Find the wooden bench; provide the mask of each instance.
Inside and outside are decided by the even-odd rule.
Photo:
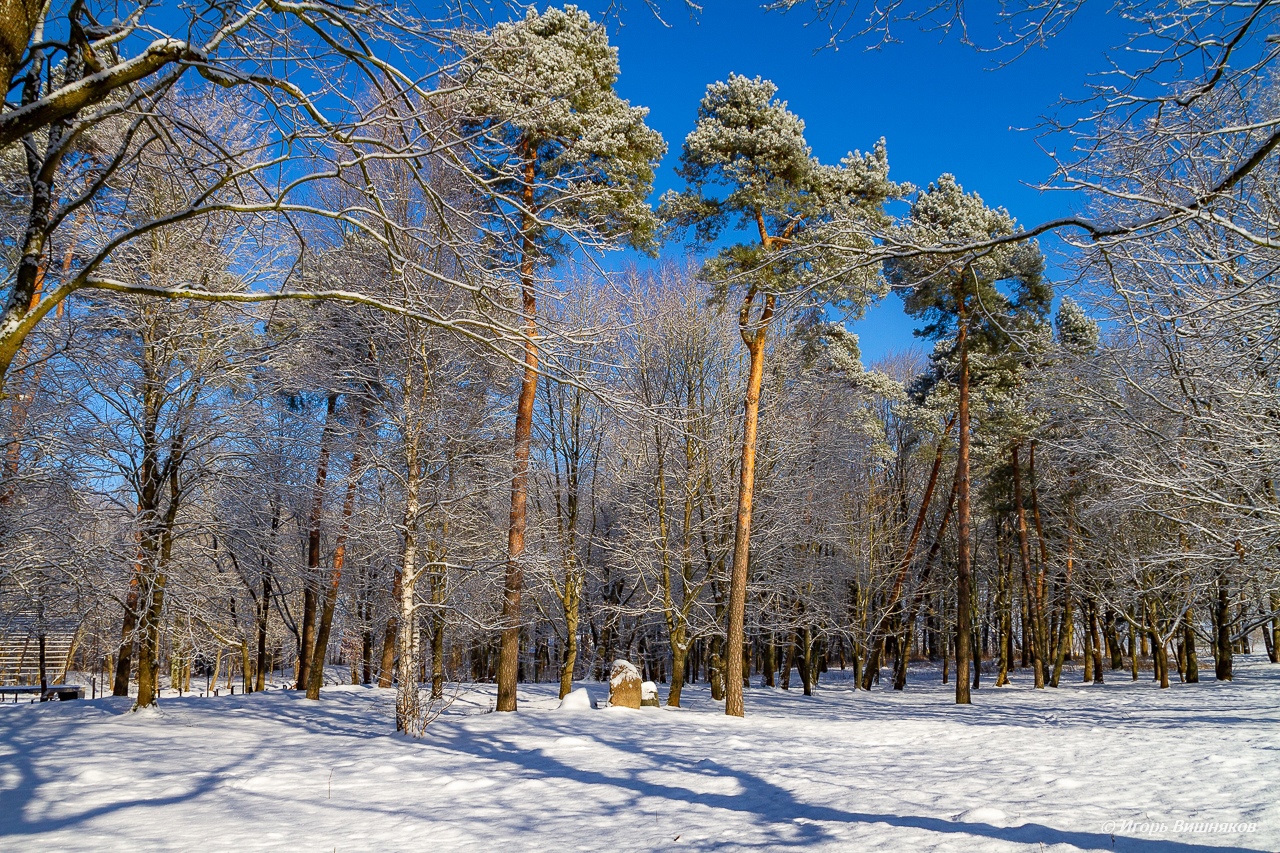
[[[55,698],[59,700],[83,699],[84,693],[84,687],[73,685],[50,685],[45,690],[46,698],[51,700]],[[0,699],[6,695],[13,694],[15,705],[20,695],[40,696],[42,689],[39,685],[0,685]]]

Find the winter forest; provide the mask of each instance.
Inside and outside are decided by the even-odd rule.
[[[719,39],[708,10],[676,0],[596,7],[413,6],[393,0],[15,1],[0,11],[0,218],[0,704],[0,848],[182,849],[213,837],[240,848],[464,849],[561,847],[598,821],[600,843],[632,849],[1257,850],[1280,842],[1273,749],[1280,748],[1280,98],[1280,2],[1012,2],[783,0],[742,9],[808,34],[796,65],[856,52],[891,76],[894,45],[952,46],[1005,75],[1105,19],[1108,51],[1069,72],[1073,94],[1034,105],[1040,170],[1011,176],[1059,205],[1049,219],[972,188],[959,168],[907,180],[871,110],[837,156],[818,156],[792,91],[755,71],[749,53],[676,109],[688,120],[673,138],[624,94],[630,58],[615,42],[628,27],[707,17],[700,38]],[[919,132],[945,164],[949,139],[967,131],[919,116]],[[867,355],[859,338],[890,313],[903,334]],[[86,701],[41,703],[74,686]]]

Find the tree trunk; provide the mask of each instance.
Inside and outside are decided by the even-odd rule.
[[[580,605],[582,582],[577,571],[576,562],[571,557],[569,567],[566,572],[565,583],[565,600],[564,605],[566,625],[566,634],[560,673],[560,698],[564,698],[573,688],[573,681],[578,653],[578,641],[580,617]]]
[[[0,309],[0,396],[4,395],[7,374],[25,339],[26,335],[40,315],[38,299],[45,268],[45,253],[55,194],[55,177],[59,174],[62,156],[74,146],[63,145],[63,139],[71,120],[67,118],[51,123],[47,129],[47,140],[43,145],[47,155],[42,165],[31,177],[30,204],[26,227],[20,241],[20,252],[13,273],[13,283]],[[43,6],[24,0],[19,3],[6,3],[0,45],[7,45],[1,51],[8,52],[18,45],[15,37],[22,39],[15,58],[21,56],[33,36],[39,41],[43,28]],[[30,52],[22,97],[24,104],[39,100],[47,70],[45,48],[36,45]],[[79,51],[72,51],[64,68],[67,80],[78,78],[85,68]],[[27,10],[36,13],[28,18]],[[6,76],[6,85],[13,81]]]
[[[970,704],[970,657],[972,648],[971,633],[971,538],[970,483],[970,384],[967,339],[968,327],[963,295],[958,301],[960,306],[957,344],[960,354],[958,419],[959,443],[957,469],[957,528],[958,566],[957,573],[956,704]]]
[[[1274,614],[1271,619],[1269,628],[1271,639],[1269,658],[1271,663],[1280,663],[1280,593],[1272,592],[1269,597],[1270,608]]]
[[[1091,600],[1089,604],[1089,612],[1088,633],[1091,647],[1089,653],[1093,663],[1093,683],[1098,684],[1104,683],[1103,657],[1100,632],[1099,627],[1098,606],[1096,601]]]
[[[749,370],[744,408],[743,435],[732,569],[730,579],[725,659],[726,715],[744,716],[742,652],[744,646],[746,593],[749,577],[750,530],[752,520],[759,407],[763,373],[764,351],[767,330],[773,316],[775,296],[766,293],[758,326],[750,332],[750,311],[756,294],[753,288],[747,294],[740,309],[739,330],[749,354]]]
[[[1107,608],[1104,626],[1104,635],[1110,656],[1110,668],[1114,671],[1123,668],[1123,655],[1118,632],[1118,621],[1114,610]]]
[[[1034,686],[1038,689],[1045,688],[1044,643],[1041,633],[1043,626],[1043,618],[1039,608],[1038,597],[1032,576],[1026,514],[1025,508],[1023,504],[1018,443],[1011,447],[1011,460],[1014,489],[1014,499],[1017,521],[1017,532],[1022,570],[1024,593],[1029,605],[1031,636],[1032,665],[1034,669]]]
[[[1094,681],[1094,661],[1089,646],[1090,644],[1086,629],[1086,636],[1084,640],[1084,655],[1082,673],[1082,683],[1088,683]],[[1087,601],[1082,601],[1079,607],[1084,611],[1082,623],[1087,629],[1089,604]]]
[[[449,525],[445,523],[442,528],[440,552],[434,556],[432,569],[429,576],[430,596],[432,607],[431,644],[432,658],[431,700],[441,700],[444,694],[445,672],[444,662],[446,621],[444,607],[446,599],[445,578],[443,566],[447,556],[446,539]]]
[[[1154,677],[1159,683],[1161,688],[1166,688],[1170,686],[1167,649],[1164,640],[1159,636],[1160,624],[1155,600],[1149,600],[1147,607],[1149,633],[1154,671]]]
[[[1190,612],[1184,617],[1186,621],[1183,627],[1183,643],[1185,659],[1185,682],[1190,683],[1198,683],[1199,679],[1198,658],[1197,654],[1195,633],[1191,623]]]
[[[905,615],[905,634],[903,644],[905,649],[909,649],[912,641],[916,614],[920,612],[927,594],[929,580],[932,568],[941,550],[949,523],[956,505],[959,481],[957,476],[953,481],[947,504],[920,576],[908,611]],[[905,688],[907,673],[907,656],[904,650],[894,679],[893,690],[901,690]]]
[[[152,522],[152,526],[143,533],[143,551],[147,556],[142,562],[144,573],[140,586],[146,597],[140,616],[139,636],[141,640],[138,663],[138,692],[134,708],[145,708],[155,703],[159,689],[158,683],[161,623],[168,567],[171,559],[176,521],[182,497],[179,476],[182,455],[184,451],[185,437],[180,432],[171,439],[166,467],[168,494],[168,503],[164,516]]]
[[[394,680],[394,667],[396,640],[398,633],[398,618],[394,611],[389,617],[386,624],[383,639],[378,684],[379,688],[388,688],[393,686]],[[394,571],[391,598],[393,607],[399,611],[402,588],[402,569],[398,565]]]
[[[115,662],[112,695],[116,697],[128,697],[129,687],[135,641],[134,633],[137,627],[137,615],[139,603],[139,590],[142,575],[141,555],[130,581],[130,585],[125,604],[121,635],[121,642]]]
[[[266,684],[268,631],[271,599],[271,582],[269,573],[264,572],[262,576],[262,595],[257,607],[256,620],[257,657],[255,691],[264,691]]]
[[[148,579],[147,604],[140,621],[140,650],[137,673],[138,693],[134,705],[135,709],[148,707],[154,704],[158,696],[159,688],[158,680],[159,668],[160,630],[167,576],[162,572],[157,572]]]
[[[860,687],[868,691],[879,671],[881,641],[887,629],[896,626],[901,617],[900,603],[903,590],[925,522],[942,464],[946,440],[949,435],[954,419],[949,418],[940,437],[930,473],[912,529],[895,573],[894,581],[883,616],[873,629],[868,647],[868,657]]]
[[[419,493],[422,471],[417,440],[416,427],[410,427],[406,443],[406,471],[404,511],[403,516],[404,540],[398,574],[399,587],[396,649],[398,653],[396,664],[397,693],[396,702],[396,729],[420,737],[425,724],[419,694],[419,635],[415,596],[417,578],[418,520],[420,505]]]
[[[312,667],[306,684],[307,698],[318,701],[324,678],[324,665],[345,562],[345,554],[358,485],[361,474],[363,434],[369,412],[368,404],[362,400],[359,408],[354,448],[352,453],[339,530],[335,543],[333,562],[310,659],[319,664]]]
[[[1230,633],[1231,620],[1230,615],[1230,601],[1227,577],[1225,573],[1219,573],[1216,584],[1216,594],[1214,611],[1215,645],[1214,649],[1215,663],[1215,675],[1218,681],[1233,680],[1233,651]]]
[[[1012,665],[1012,594],[1013,590],[1012,553],[1008,554],[1008,559],[1004,560],[1000,555],[1006,550],[999,538],[999,532],[1005,525],[999,524],[997,532],[997,568],[998,572],[997,605],[999,624],[999,667],[996,680],[996,687],[1005,686],[1010,683],[1009,675]]]
[[[1046,603],[1050,600],[1046,587],[1049,558],[1047,543],[1044,533],[1039,508],[1035,461],[1036,440],[1032,438],[1028,444],[1028,472],[1031,516],[1035,531],[1039,555],[1039,567],[1035,592],[1039,619],[1039,634],[1042,654],[1047,676],[1051,661],[1056,659],[1059,643],[1063,638],[1060,634],[1063,622],[1069,621],[1072,610],[1068,598],[1063,599],[1062,618],[1055,620],[1058,624],[1050,624]]]
[[[154,566],[155,552],[158,546],[156,525],[162,487],[157,433],[160,404],[160,392],[151,376],[147,362],[144,366],[144,373],[147,378],[143,393],[143,421],[140,435],[142,446],[142,462],[138,470],[137,534],[138,552],[127,596],[122,628],[121,645],[116,663],[113,696],[129,696],[129,679],[135,648],[141,653],[141,647],[135,634],[144,603],[142,599],[144,588],[149,582],[149,565]]]
[[[1053,669],[1049,685],[1055,688],[1059,686],[1064,663],[1073,642],[1074,634],[1072,599],[1072,586],[1074,562],[1072,533],[1069,526],[1067,534],[1065,553],[1066,560],[1064,586],[1062,591],[1063,613],[1062,621],[1055,645]]]
[[[325,422],[322,430],[308,531],[308,557],[303,589],[303,608],[296,675],[295,690],[308,690],[315,643],[318,574],[320,562],[321,530],[325,490],[338,394],[331,391],[327,397]],[[324,662],[322,649],[319,667],[323,670]]]
[[[682,636],[678,642],[672,641],[672,673],[667,703],[668,707],[680,707],[682,689],[685,676],[687,653],[687,642]]]
[[[537,387],[539,352],[537,344],[536,297],[533,278],[534,274],[535,248],[531,234],[534,223],[535,164],[532,153],[526,151],[523,196],[525,208],[521,222],[522,248],[520,270],[523,317],[525,326],[524,367],[518,400],[514,434],[514,456],[508,538],[508,554],[502,606],[502,622],[497,679],[498,686],[496,710],[506,712],[517,711],[517,684],[519,677],[521,601],[523,582],[523,556],[527,523],[528,475],[533,413]]]
[[[1170,688],[1170,683],[1168,665],[1168,657],[1166,645],[1153,637],[1153,656],[1157,677],[1161,688]]]
[[[803,695],[812,697],[812,660],[813,648],[811,628],[807,626],[801,631],[797,631],[796,640],[798,645],[800,672],[802,683]]]
[[[1138,629],[1134,621],[1128,621],[1128,631],[1130,659],[1131,680],[1135,682],[1139,680],[1139,658],[1137,637]],[[1137,607],[1131,609],[1131,613],[1136,621]]]

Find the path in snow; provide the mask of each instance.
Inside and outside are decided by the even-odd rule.
[[[857,693],[834,672],[815,697],[759,688],[748,690],[746,720],[726,718],[701,685],[686,688],[687,709],[555,711],[555,684],[524,686],[519,714],[482,713],[492,706],[492,686],[470,688],[418,741],[390,734],[393,692],[363,687],[328,687],[319,703],[284,690],[236,697],[166,699],[157,710],[128,714],[128,701],[112,699],[0,708],[0,850],[379,850],[618,851],[684,847],[701,850],[998,851],[1143,851],[1147,853],[1280,850],[1280,668],[1255,657],[1240,660],[1236,682],[1176,686],[1165,691],[1116,671],[1106,687],[1072,684],[1057,690],[982,687],[970,708],[951,705],[952,690],[925,672],[904,692]],[[1254,831],[1192,831],[1176,822],[1254,823]],[[584,685],[603,699],[604,685]]]

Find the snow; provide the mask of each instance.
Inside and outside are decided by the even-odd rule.
[[[558,706],[558,710],[591,710],[596,707],[594,702],[587,688],[583,687],[570,691],[560,702]]]
[[[915,674],[907,692],[858,693],[836,673],[827,674],[814,697],[757,687],[747,690],[747,718],[726,718],[701,684],[685,688],[686,708],[621,714],[598,711],[558,715],[555,683],[522,686],[519,714],[492,714],[493,686],[463,687],[421,740],[390,734],[394,692],[364,687],[329,687],[319,703],[285,690],[236,697],[165,699],[158,709],[134,715],[123,698],[9,706],[0,709],[0,850],[486,850],[651,850],[1036,851],[1116,850],[1155,853],[1280,850],[1280,668],[1255,657],[1239,661],[1237,681],[1158,688],[1147,680],[1132,684],[1121,671],[1105,686],[1070,685],[1036,692],[1023,679],[1010,688],[982,687],[971,707],[956,707],[934,671]]]
[[[613,662],[611,666],[610,679],[611,692],[625,682],[636,681],[641,681],[640,671],[635,665],[626,660],[618,659]]]

